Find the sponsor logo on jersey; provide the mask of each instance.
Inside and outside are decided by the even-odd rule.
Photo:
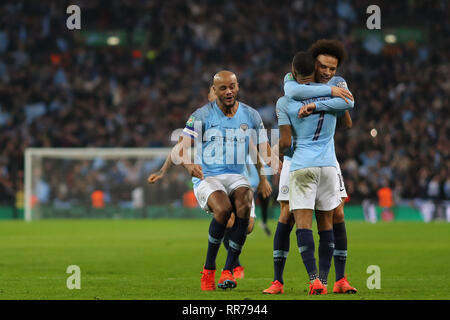
[[[186,123],[186,126],[189,127],[193,128],[195,120],[195,117],[191,116]]]
[[[295,81],[295,78],[294,78],[292,73],[291,72],[287,74],[286,82],[287,81]]]

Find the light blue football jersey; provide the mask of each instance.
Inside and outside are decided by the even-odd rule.
[[[284,92],[287,97],[297,100],[301,100],[313,98],[318,97],[331,97],[331,86],[312,86],[298,83],[293,76],[291,71],[284,76]],[[290,148],[284,155],[284,159],[291,161],[294,152],[294,148]],[[278,107],[276,110],[277,117],[279,113]]]
[[[295,100],[287,96],[283,96],[277,102],[277,107],[278,125],[291,125],[292,129],[294,149],[294,153],[291,163],[291,172],[302,168],[324,166],[336,166],[336,159],[334,145],[334,137],[337,113],[343,111],[353,108],[354,102],[350,100],[348,104],[342,98],[318,97],[300,100]],[[306,118],[299,118],[298,113],[301,107],[312,102],[316,103],[316,109],[314,113]],[[331,87],[325,84],[310,83],[304,86],[317,87]]]
[[[244,103],[240,102],[236,113],[233,117],[227,117],[214,101],[209,103],[198,109],[190,116],[182,133],[188,136],[195,140],[195,163],[202,166],[204,177],[213,176],[229,173],[234,174],[243,174],[249,150],[249,141],[251,140],[255,145],[267,142],[268,140],[262,119],[257,111]],[[201,180],[194,177],[192,179],[195,189]]]
[[[287,73],[284,78],[284,94],[288,97],[297,100],[302,100],[309,99],[317,97],[331,97],[331,87],[334,86],[341,87],[349,90],[345,79],[339,76],[334,76],[327,84],[327,86],[319,86],[307,84],[301,84],[297,82],[291,73]],[[346,111],[338,111],[338,116],[342,115]]]
[[[316,97],[331,97],[331,85],[327,86],[313,86],[306,84],[299,84],[295,79],[291,73],[287,73],[284,78],[284,92],[285,96],[293,99],[298,100],[310,99]]]

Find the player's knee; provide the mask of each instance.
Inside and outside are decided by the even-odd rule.
[[[215,208],[214,213],[216,220],[223,224],[226,224],[230,218],[232,211],[233,213],[233,208],[230,206],[224,205],[222,205]]]
[[[236,215],[240,218],[248,218],[250,215],[252,205],[250,201],[250,203],[243,202],[236,206]]]
[[[321,221],[317,220],[317,225],[318,231],[323,231],[332,229],[333,224],[332,221]]]
[[[277,220],[280,222],[284,224],[289,224],[294,223],[294,220],[292,216],[284,215],[280,215],[279,219]]]
[[[344,213],[343,204],[342,204],[336,208],[333,213],[333,224],[341,223],[344,222]]]
[[[317,223],[318,231],[322,231],[329,230],[333,228],[333,215],[334,211],[322,211],[316,210],[316,219]]]
[[[281,203],[280,201],[280,211],[279,222],[290,225],[293,225],[295,222],[293,215],[291,211],[289,211],[289,203],[287,202],[282,201]]]
[[[287,220],[287,223],[285,223],[292,227],[293,225],[294,227],[295,221],[295,220],[292,214],[291,214]]]

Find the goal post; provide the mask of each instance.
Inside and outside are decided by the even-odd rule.
[[[191,180],[186,171],[179,166],[173,167],[166,175],[163,180],[151,185],[147,184],[147,176],[161,167],[172,148],[27,148],[25,152],[25,170],[24,174],[25,194],[25,210],[24,215],[26,221],[49,218],[122,218],[145,217],[165,217],[172,213],[180,216],[187,215],[183,203],[184,195],[192,192]]]

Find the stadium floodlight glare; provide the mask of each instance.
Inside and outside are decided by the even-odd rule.
[[[370,131],[370,135],[374,138],[376,137],[378,133],[376,129],[374,128]]]
[[[116,36],[111,36],[107,38],[107,44],[113,46],[120,44],[120,38]]]
[[[104,190],[110,188],[113,182],[115,172],[120,172],[124,181],[117,184],[118,192],[111,194],[112,202],[117,202],[118,195],[126,194],[131,197],[133,190],[140,189],[141,193],[150,189],[146,181],[149,174],[159,168],[172,148],[26,148],[25,154],[25,221],[44,218],[57,218],[74,217],[73,212],[78,209],[77,217],[92,217],[91,208],[91,198],[88,191],[98,187]],[[68,177],[79,186],[78,190],[83,196],[70,197],[70,203],[63,195],[60,199],[58,194],[67,195],[73,186],[66,182]],[[189,177],[182,176],[186,170],[179,167],[180,184],[172,184],[168,186],[173,190],[181,187],[181,192],[185,192],[184,188]],[[157,198],[158,205],[169,205],[182,197],[170,192],[166,200]],[[155,197],[161,196],[150,194],[150,199],[144,199],[146,205],[153,205]],[[104,209],[110,209],[115,212],[123,212],[124,210],[120,203],[115,203],[117,210],[110,207]],[[133,202],[129,199],[128,206]],[[46,198],[46,203],[40,200]],[[130,211],[136,207],[129,207]],[[64,212],[64,217],[59,213]]]
[[[387,34],[385,37],[385,42],[388,43],[392,44],[397,42],[397,38],[396,35],[392,34]]]

